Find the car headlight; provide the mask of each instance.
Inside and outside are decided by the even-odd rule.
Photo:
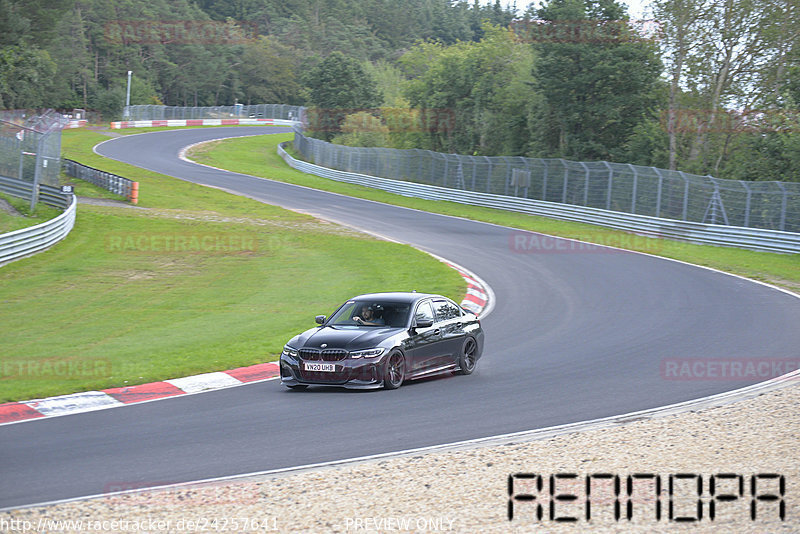
[[[382,348],[374,348],[372,349],[354,351],[350,352],[350,358],[356,359],[361,358],[373,358],[377,357],[381,355],[386,351]]]
[[[294,357],[294,358],[298,357],[298,351],[295,349],[287,345],[283,349],[282,354],[288,356]]]

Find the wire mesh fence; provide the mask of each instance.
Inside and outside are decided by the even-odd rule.
[[[128,198],[136,203],[138,192],[138,183],[124,177],[81,164],[75,161],[65,158],[62,162],[62,169],[66,175],[80,179],[89,182],[113,193]]]
[[[299,127],[295,136],[294,147],[310,162],[338,170],[459,189],[599,208],[614,211],[704,223],[800,232],[800,183],[772,181],[748,181],[728,180],[650,167],[608,162],[579,162],[560,159],[543,159],[507,156],[474,156],[439,153],[425,150],[351,147],[333,144],[305,136]],[[147,105],[126,106],[125,118],[129,120],[200,119],[209,118],[265,118],[301,120],[305,111],[304,107],[279,104],[239,105],[234,106],[182,107]]]
[[[338,170],[451,188],[577,205],[635,214],[711,224],[800,232],[800,183],[771,181],[749,181],[729,180],[637,165],[606,162],[578,162],[561,159],[544,159],[503,156],[474,156],[439,153],[425,150],[352,147],[334,144],[304,136],[299,126],[295,131],[294,147],[309,162]]]
[[[57,186],[59,182],[60,167],[61,135],[62,128],[70,121],[51,109],[42,113],[32,114],[25,111],[14,110],[0,112],[0,176],[33,184],[32,208],[38,198],[38,186],[43,185]]]
[[[123,116],[124,120],[154,120],[187,119],[262,118],[293,120],[299,119],[303,107],[280,104],[268,104],[248,105],[238,104],[233,106],[189,107],[154,105],[131,105],[124,108]]]

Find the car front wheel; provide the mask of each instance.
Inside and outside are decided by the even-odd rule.
[[[465,340],[459,359],[459,369],[458,374],[465,375],[471,374],[474,370],[477,359],[477,343],[473,338],[469,337]]]
[[[405,360],[403,354],[398,351],[394,351],[388,356],[384,373],[384,385],[385,389],[395,389],[401,386],[404,380],[405,374]]]

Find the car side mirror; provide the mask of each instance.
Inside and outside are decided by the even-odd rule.
[[[316,323],[321,325],[325,323],[326,317],[325,315],[317,315],[315,318]]]
[[[432,326],[433,324],[433,320],[431,319],[417,319],[415,322],[414,326],[417,328],[428,328]]]

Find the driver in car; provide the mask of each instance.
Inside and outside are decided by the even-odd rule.
[[[353,320],[358,323],[364,325],[385,325],[385,322],[383,318],[377,316],[374,309],[371,305],[367,304],[363,304],[360,311],[360,315],[353,317]]]

